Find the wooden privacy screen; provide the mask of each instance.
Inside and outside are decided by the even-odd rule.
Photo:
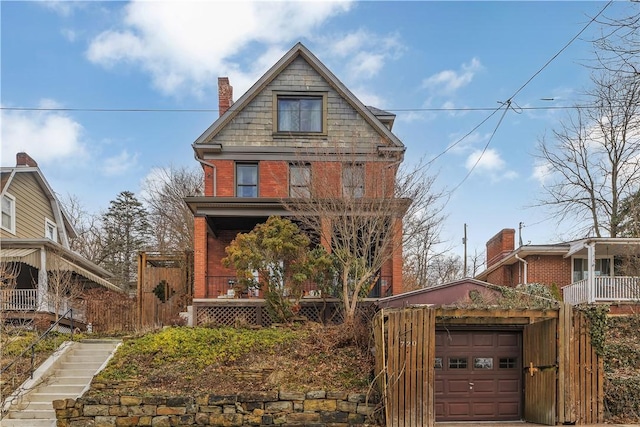
[[[564,304],[560,309],[558,332],[559,343],[558,412],[558,424],[585,424],[602,423],[604,419],[604,365],[603,358],[597,354],[591,343],[590,328],[590,322],[585,314],[577,310],[573,310],[570,305]]]
[[[159,253],[140,252],[138,256],[138,274],[137,295],[138,327],[142,329],[159,327],[179,322],[179,313],[186,310],[187,306],[191,304],[192,298],[192,267],[193,263],[191,253],[187,252]]]
[[[434,395],[435,322],[435,312],[432,308],[413,307],[399,310],[381,310],[374,319],[374,329],[376,344],[376,369],[378,382],[385,403],[386,425],[392,427],[425,426],[433,426],[435,422]]]

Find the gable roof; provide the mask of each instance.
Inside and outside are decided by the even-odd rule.
[[[335,90],[382,136],[387,140],[393,149],[404,151],[405,147],[398,137],[393,134],[376,116],[373,112],[362,103],[322,62],[305,47],[302,43],[298,42],[275,64],[221,116],[201,135],[197,138],[193,145],[195,147],[208,143],[246,106],[272,81],[290,64],[297,58],[301,57],[317,72],[326,80],[331,87]]]
[[[53,190],[38,167],[19,166],[13,167],[2,167],[0,170],[2,189],[0,197],[4,196],[8,191],[14,178],[17,173],[25,173],[32,174],[42,189],[45,195],[49,201],[55,217],[56,224],[60,227],[62,243],[64,247],[69,247],[69,239],[74,237],[78,234],[73,226],[70,218],[62,206]]]

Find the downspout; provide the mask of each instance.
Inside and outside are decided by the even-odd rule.
[[[519,256],[520,255],[514,254],[515,258],[520,261],[524,264],[523,283],[524,284],[526,285],[528,282],[527,283],[528,266],[528,262],[524,259]]]
[[[587,244],[588,270],[587,284],[588,288],[588,303],[594,303],[595,301],[595,242],[592,241]]]
[[[216,197],[217,195],[217,169],[215,165],[211,163],[201,159],[196,155],[198,154],[194,154],[194,158],[200,163],[209,167],[213,168],[213,196]]]

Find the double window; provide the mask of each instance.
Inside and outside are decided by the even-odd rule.
[[[310,165],[290,165],[290,176],[289,191],[290,197],[299,198],[309,198],[311,195],[310,187],[311,181],[311,169]]]
[[[10,233],[15,234],[15,198],[9,194],[5,194],[2,198],[1,205],[1,227]]]
[[[276,120],[273,121],[277,124],[275,131],[278,133],[304,133],[321,134],[325,132],[324,128],[326,105],[326,94],[308,94],[304,95],[292,94],[276,94],[275,105],[276,103]]]
[[[236,166],[236,197],[258,197],[258,164],[252,163],[238,163]]]

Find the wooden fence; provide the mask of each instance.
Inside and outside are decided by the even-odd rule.
[[[392,427],[419,426],[431,426],[435,423],[434,400],[434,384],[435,372],[434,368],[435,352],[435,313],[434,309],[408,308],[400,311],[395,310],[387,312],[383,309],[374,319],[374,330],[377,350],[382,352],[376,359],[376,371],[378,375],[378,383],[382,391],[386,410],[386,425]]]
[[[128,297],[127,295],[104,289],[93,289],[86,292],[84,299],[85,319],[86,324],[90,324],[93,332],[105,333],[122,332],[129,332],[135,330],[137,325],[136,306],[135,300]]]
[[[559,338],[558,358],[559,362],[558,391],[558,422],[562,424],[587,424],[602,423],[604,419],[604,359],[597,354],[591,343],[590,322],[585,314],[577,310],[573,310],[570,305],[564,304],[560,309],[558,334]]]

